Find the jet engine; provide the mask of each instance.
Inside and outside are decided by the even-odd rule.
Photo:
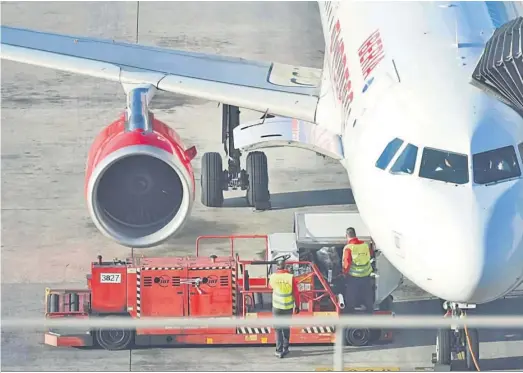
[[[195,184],[191,161],[196,155],[196,148],[185,149],[177,133],[165,124],[155,119],[151,112],[136,110],[143,108],[138,101],[133,109],[132,101],[130,107],[122,117],[105,128],[96,138],[89,152],[86,171],[85,190],[89,213],[96,227],[106,236],[125,246],[137,248],[151,247],[159,244],[181,229],[190,214],[195,194]]]

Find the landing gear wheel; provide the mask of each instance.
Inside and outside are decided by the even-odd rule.
[[[436,346],[436,364],[443,365],[451,365],[451,351],[452,331],[449,329],[439,329],[437,333]]]
[[[479,334],[477,329],[468,329],[468,339],[465,333],[465,344],[466,352],[465,350],[467,371],[477,371],[474,361],[474,357],[478,363],[479,358]]]
[[[247,199],[248,205],[253,207],[257,210],[267,210],[271,208],[270,199],[270,195],[268,187],[268,175],[267,156],[262,152],[255,151],[248,154],[246,161],[246,173],[247,171],[249,181],[246,195]]]
[[[222,207],[224,199],[223,194],[223,178],[222,159],[219,153],[211,152],[203,154],[201,166],[201,201],[204,206],[209,207]]]
[[[360,347],[368,345],[371,339],[371,331],[367,328],[348,328],[345,332],[345,338],[347,345],[352,346]]]
[[[122,350],[126,349],[133,343],[134,339],[134,330],[114,328],[116,329],[98,329],[94,331],[95,336],[95,340],[98,345],[103,348],[107,350]]]

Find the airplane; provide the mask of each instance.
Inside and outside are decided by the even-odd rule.
[[[89,152],[86,176],[86,195],[91,216],[102,233],[127,246],[145,247],[157,244],[180,229],[189,215],[195,196],[195,182],[191,162],[197,153],[195,147],[186,148],[174,129],[155,119],[148,106],[157,89],[224,103],[225,135],[236,136],[229,153],[229,170],[223,170],[219,153],[205,153],[202,159],[202,201],[207,206],[221,206],[224,192],[231,180],[240,184],[248,173],[247,194],[250,205],[269,201],[264,153],[254,151],[247,156],[247,172],[238,168],[237,150],[279,146],[300,146],[338,159],[347,171],[357,208],[377,247],[403,275],[425,291],[441,299],[452,317],[459,317],[476,305],[502,298],[523,282],[523,103],[518,47],[521,43],[521,7],[515,2],[318,2],[325,42],[324,67],[319,69],[188,52],[106,40],[54,34],[2,26],[1,58],[120,82],[128,95],[128,110],[99,134]],[[452,348],[470,343],[473,352],[479,349],[477,333],[464,343],[462,330],[440,329],[437,336],[436,361],[448,364]],[[232,111],[240,107],[265,113],[260,121],[247,125],[234,124]]]

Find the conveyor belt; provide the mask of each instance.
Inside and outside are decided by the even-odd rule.
[[[497,28],[487,43],[484,51],[474,71],[472,78],[472,84],[492,95],[506,104],[510,106],[523,115],[523,51],[522,47],[523,29],[523,17],[519,17]]]

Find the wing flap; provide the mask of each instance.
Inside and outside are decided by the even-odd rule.
[[[48,33],[2,26],[2,44],[1,57],[5,59],[125,83],[152,84],[160,90],[202,98],[247,108],[310,121],[314,122],[322,70],[281,64],[252,61],[244,59],[181,51],[113,41]]]

